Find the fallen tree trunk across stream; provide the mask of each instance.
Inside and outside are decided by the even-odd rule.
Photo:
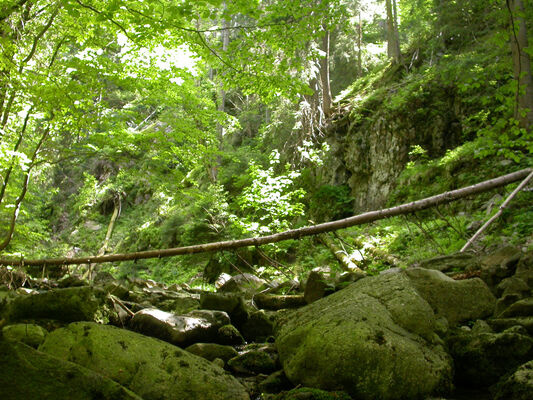
[[[437,195],[416,201],[385,209],[365,213],[343,219],[282,232],[266,236],[188,246],[184,247],[119,254],[71,258],[57,258],[30,260],[18,259],[0,259],[0,265],[19,266],[52,266],[112,262],[167,257],[182,255],[229,250],[249,246],[259,246],[291,239],[296,239],[364,224],[378,220],[422,210],[501,187],[525,178],[533,171],[530,167],[519,171],[470,186]]]

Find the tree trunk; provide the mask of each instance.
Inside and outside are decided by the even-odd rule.
[[[533,78],[531,68],[530,56],[526,50],[528,47],[528,42],[526,22],[524,17],[525,11],[523,0],[507,0],[507,4],[510,15],[511,42],[511,46],[515,79],[518,81],[519,86],[517,92],[515,110],[515,117],[519,122],[519,126],[527,130],[531,129],[533,122]]]
[[[325,57],[320,60],[320,74],[322,90],[322,106],[324,114],[327,117],[331,115],[332,104],[332,100],[330,84],[330,71],[329,67],[330,49],[330,33],[328,29],[324,26],[325,32],[324,36],[322,40],[321,50],[325,53]]]
[[[363,74],[362,69],[362,27],[361,12],[359,12],[358,31],[357,46],[358,44],[358,66],[357,64],[358,70],[358,77],[362,77]]]
[[[266,236],[189,246],[169,249],[144,251],[134,253],[107,255],[96,257],[61,258],[32,260],[10,259],[0,259],[0,265],[22,266],[27,265],[65,265],[112,262],[175,256],[177,255],[194,254],[227,250],[250,246],[257,246],[310,236],[364,224],[387,218],[419,211],[491,190],[525,178],[533,171],[530,167],[513,173],[489,180],[467,187],[447,192],[420,200],[390,208],[365,213],[340,220],[300,228]]]
[[[395,0],[386,0],[387,26],[387,42],[388,40],[387,48],[388,56],[392,59],[394,63],[400,63],[400,49],[398,32],[397,27],[397,23],[395,20],[395,14],[392,10],[396,8],[396,4]]]

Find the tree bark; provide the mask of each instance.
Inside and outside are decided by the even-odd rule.
[[[395,20],[395,14],[393,10],[396,6],[395,0],[386,0],[387,27],[387,50],[388,56],[392,59],[394,63],[400,63],[400,49],[398,32],[397,27],[397,23]]]
[[[533,80],[530,57],[526,49],[528,46],[528,42],[526,22],[524,17],[525,11],[523,0],[507,0],[507,4],[510,16],[511,42],[510,40],[513,60],[514,76],[518,83],[517,95],[515,109],[515,117],[519,122],[520,127],[529,130],[533,123]]]
[[[358,70],[358,77],[362,77],[363,76],[362,67],[362,27],[361,12],[359,12],[358,27],[358,36],[357,40],[358,50],[358,66],[357,64]]]
[[[349,257],[327,234],[318,235],[318,240],[324,245],[328,248],[338,261],[341,267],[344,271],[351,272],[358,271],[363,272]]]
[[[420,200],[394,207],[370,212],[331,222],[295,229],[267,236],[196,245],[177,248],[121,254],[107,255],[99,257],[58,258],[33,260],[0,259],[0,265],[22,266],[27,265],[66,265],[111,262],[166,257],[180,255],[229,250],[249,246],[257,246],[324,233],[372,222],[377,220],[410,213],[422,210],[488,191],[525,178],[533,171],[529,168],[463,188],[447,192]]]
[[[325,32],[324,36],[322,40],[321,50],[324,52],[325,56],[320,59],[320,74],[322,90],[322,108],[325,116],[327,117],[331,115],[332,103],[332,98],[330,84],[330,70],[329,66],[330,58],[330,31],[324,26]]]

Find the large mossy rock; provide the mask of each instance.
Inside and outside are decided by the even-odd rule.
[[[471,331],[464,328],[460,328],[451,333],[447,340],[450,353],[453,357],[456,371],[456,382],[463,386],[474,387],[487,387],[495,383],[504,375],[511,372],[523,363],[533,359],[533,340],[522,327],[516,326],[501,333],[479,332]]]
[[[0,400],[27,400],[31,399],[50,400],[92,400],[96,399],[109,400],[142,400],[141,398],[112,380],[94,371],[75,364],[38,351],[20,342],[9,342],[0,340]]]
[[[510,399],[515,400],[529,400],[533,399],[533,360],[522,365],[512,374],[506,377],[494,388],[495,393],[494,398],[496,400],[506,400]]]
[[[62,359],[71,361],[95,371],[99,372],[128,388],[146,400],[181,400],[185,399],[210,400],[248,400],[249,396],[239,382],[219,368],[205,360],[168,343],[133,332],[110,326],[79,322],[57,330],[48,335],[40,350]]]
[[[276,343],[285,373],[292,383],[327,390],[344,390],[356,399],[418,399],[428,395],[450,391],[452,376],[451,359],[440,345],[441,341],[435,333],[435,318],[430,306],[418,293],[409,278],[402,272],[361,279],[342,290],[300,309],[279,318],[276,333]]]
[[[452,279],[439,271],[420,268],[410,268],[405,271],[417,291],[432,307],[437,316],[446,318],[450,326],[454,326],[464,321],[480,319],[492,315],[496,303],[496,299],[486,284],[481,279],[476,278],[457,281]]]
[[[18,296],[8,303],[6,312],[8,321],[18,321],[28,319],[50,319],[67,322],[86,321],[102,322],[107,323],[114,313],[112,305],[108,301],[106,293],[102,290],[87,286],[50,290],[45,292]]]

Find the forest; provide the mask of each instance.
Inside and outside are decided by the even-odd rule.
[[[523,0],[0,0],[0,286],[0,321],[0,327],[20,319],[10,297],[17,288],[57,287],[56,281],[78,279],[89,289],[103,276],[133,285],[144,282],[178,292],[184,288],[199,297],[214,293],[232,276],[251,276],[264,284],[259,291],[287,298],[305,290],[316,274],[327,274],[325,294],[339,295],[367,279],[395,279],[393,273],[429,265],[427,260],[454,260],[437,269],[459,282],[484,281],[491,290],[496,309],[503,312],[515,302],[531,299],[531,285],[508,298],[498,284],[530,262],[533,249],[533,69],[533,3]],[[279,315],[275,337],[284,372],[292,385],[327,390],[333,398],[374,399],[417,398],[450,391],[441,383],[399,394],[314,382],[300,376],[282,347],[294,341],[288,328],[293,322]],[[143,303],[110,294],[112,303],[135,320]],[[236,322],[230,311],[225,310],[248,342],[259,342],[270,335],[245,335],[247,322]],[[514,249],[504,272],[494,272],[501,249]],[[447,318],[448,324],[484,322],[489,313],[465,318]],[[444,341],[453,360],[460,365],[453,346],[465,339],[457,335]],[[262,398],[256,386],[246,394],[228,394],[226,398]],[[485,389],[517,364],[475,386]],[[141,398],[168,398],[142,393],[112,377]],[[519,324],[531,342],[532,321]],[[420,293],[414,272],[402,272]],[[449,381],[462,386],[457,367]],[[533,359],[533,343],[527,351],[523,362]],[[437,314],[438,307],[422,295]],[[195,394],[192,398],[219,398]],[[531,318],[530,300],[525,316]],[[6,398],[26,398],[8,393]]]

